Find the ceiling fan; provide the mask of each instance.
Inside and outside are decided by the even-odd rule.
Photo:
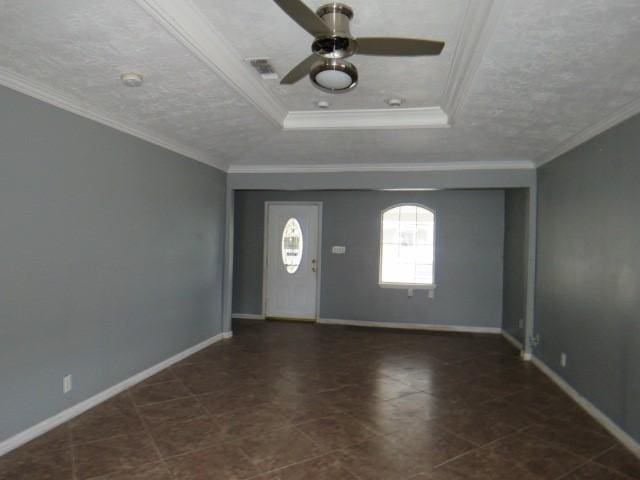
[[[354,64],[344,60],[354,54],[384,56],[414,56],[439,55],[445,46],[444,42],[420,39],[385,37],[368,37],[354,38],[350,33],[349,24],[353,16],[353,10],[348,5],[333,2],[320,7],[315,13],[300,0],[274,0],[277,5],[297,23],[314,37],[311,49],[313,53],[295,67],[280,82],[286,85],[296,83],[308,74],[313,84],[322,90],[331,93],[341,93],[353,89],[358,81],[358,73]]]

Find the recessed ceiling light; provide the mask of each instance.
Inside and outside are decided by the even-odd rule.
[[[121,80],[124,85],[130,87],[138,87],[142,85],[143,81],[143,76],[140,74],[131,72],[129,73],[125,73],[121,75]]]
[[[322,100],[315,103],[318,108],[325,109],[326,109],[330,107],[330,103],[328,101]]]
[[[404,102],[404,100],[400,98],[391,98],[387,100],[386,101],[386,102],[389,106],[394,107],[400,107]]]

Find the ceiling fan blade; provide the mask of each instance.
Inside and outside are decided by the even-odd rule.
[[[439,55],[445,46],[444,42],[421,39],[382,37],[366,37],[362,38],[357,38],[357,53],[365,55],[398,56],[411,56],[434,55]]]
[[[314,63],[319,60],[318,55],[312,54],[296,66],[281,80],[280,84],[293,84],[297,82],[309,74],[309,72]]]
[[[326,35],[331,35],[331,30],[323,20],[318,16],[306,5],[300,0],[274,0],[277,5],[305,30],[315,37]]]

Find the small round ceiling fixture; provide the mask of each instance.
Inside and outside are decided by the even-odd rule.
[[[316,106],[321,109],[326,109],[330,107],[330,102],[329,102],[325,100],[321,100],[321,101],[316,102]]]
[[[121,75],[121,80],[124,85],[130,87],[140,87],[143,82],[143,76],[137,73],[129,72],[130,73],[125,73]]]
[[[400,98],[391,98],[385,101],[391,107],[392,107],[396,108],[401,106],[404,102],[404,100]]]
[[[329,93],[342,93],[350,90],[356,86],[358,79],[358,73],[356,67],[351,63],[341,60],[328,60],[314,66],[310,72],[310,77],[313,84],[318,88]]]

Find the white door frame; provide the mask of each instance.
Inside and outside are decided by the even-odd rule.
[[[316,306],[315,319],[317,323],[320,316],[320,305],[322,262],[322,202],[318,201],[265,201],[264,210],[263,266],[262,285],[262,316],[266,319],[267,285],[267,266],[268,244],[268,230],[269,224],[268,213],[270,205],[313,205],[318,207],[318,224],[317,253],[317,271],[316,294]]]

